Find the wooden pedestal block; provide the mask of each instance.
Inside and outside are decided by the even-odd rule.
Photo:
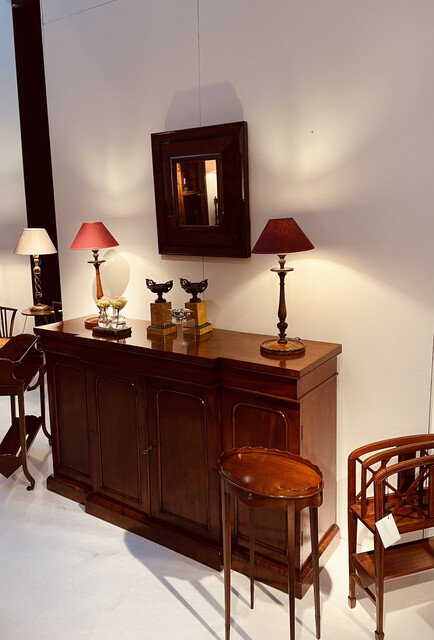
[[[161,303],[150,303],[151,313],[151,324],[147,329],[147,333],[150,335],[158,335],[163,336],[177,332],[177,328],[175,324],[172,323],[171,308],[171,302],[163,302]]]
[[[186,308],[191,310],[193,314],[191,318],[186,324],[184,329],[184,333],[191,334],[199,336],[212,331],[213,327],[207,320],[207,316],[206,301],[201,301],[196,303],[188,302],[185,305]]]

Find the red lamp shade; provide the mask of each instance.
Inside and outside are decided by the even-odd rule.
[[[111,234],[102,222],[84,222],[81,226],[70,248],[73,249],[99,249],[113,247],[119,244]]]
[[[255,245],[252,250],[252,253],[259,254],[285,254],[313,249],[314,245],[310,241],[298,225],[293,218],[282,218],[280,219],[270,219],[267,223]]]

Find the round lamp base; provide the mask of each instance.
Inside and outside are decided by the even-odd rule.
[[[86,329],[93,329],[93,328],[98,326],[98,322],[99,316],[97,315],[85,319],[84,325]]]
[[[261,343],[260,348],[261,353],[282,356],[298,355],[305,352],[305,346],[303,342],[297,338],[287,339],[285,343],[280,343],[277,338],[275,339],[267,340]]]

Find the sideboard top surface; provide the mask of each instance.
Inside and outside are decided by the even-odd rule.
[[[84,317],[36,327],[34,332],[41,338],[42,348],[48,351],[53,348],[55,343],[72,342],[78,347],[102,349],[127,353],[140,353],[146,355],[214,366],[217,360],[222,361],[228,366],[267,371],[278,375],[299,378],[341,353],[342,349],[340,344],[304,340],[307,349],[303,355],[286,357],[271,357],[261,354],[259,347],[262,341],[272,336],[217,329],[199,337],[183,334],[180,327],[174,337],[161,338],[147,335],[147,328],[150,323],[146,321],[128,319],[128,324],[133,329],[130,337],[118,339],[108,338],[92,335],[92,331],[84,327]]]

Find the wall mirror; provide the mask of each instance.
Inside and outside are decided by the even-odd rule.
[[[151,134],[159,253],[164,254],[241,257],[250,257],[250,231],[248,189],[247,122],[234,122],[225,124]]]

